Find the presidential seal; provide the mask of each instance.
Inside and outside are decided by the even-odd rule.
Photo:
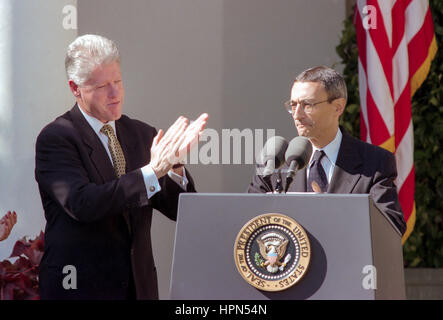
[[[251,285],[261,290],[268,291],[279,291],[287,289],[297,283],[305,274],[309,266],[311,251],[309,240],[307,234],[300,224],[293,219],[285,215],[277,213],[270,213],[255,217],[244,225],[238,234],[235,242],[234,251],[234,259],[238,270],[242,277]]]

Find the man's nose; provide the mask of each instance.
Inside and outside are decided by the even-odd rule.
[[[295,120],[303,119],[305,116],[306,115],[302,108],[301,104],[297,103],[297,105],[293,107],[293,113],[292,115]]]
[[[119,89],[117,85],[110,83],[112,84],[109,84],[108,92],[108,96],[111,98],[117,97],[118,95]]]

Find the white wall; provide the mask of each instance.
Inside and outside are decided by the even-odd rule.
[[[32,238],[38,235],[45,225],[42,206],[34,177],[35,141],[38,134],[44,126],[67,109],[73,102],[65,80],[64,67],[64,57],[67,45],[77,36],[76,30],[64,30],[62,22],[64,17],[62,10],[65,5],[76,5],[76,1],[60,0],[30,1],[22,0],[0,0],[0,171],[0,216],[11,210],[15,210],[18,215],[17,223],[8,239],[0,243],[0,261],[11,254],[15,241],[26,235]]]
[[[125,89],[125,113],[165,130],[181,113],[193,119],[202,112],[210,113],[209,127],[218,130],[236,128],[266,129],[275,127],[276,133],[289,139],[296,135],[292,121],[283,108],[283,102],[288,99],[292,80],[298,73],[311,66],[324,64],[329,66],[339,61],[335,51],[345,14],[345,1],[339,0],[314,1],[310,0],[126,0],[77,0],[79,34],[98,33],[115,40],[123,56],[122,66]],[[33,178],[33,149],[36,135],[43,125],[69,108],[73,101],[66,88],[62,65],[67,45],[76,33],[62,30],[58,14],[66,1],[45,1],[45,7],[34,5],[24,7],[23,1],[18,1],[20,9],[14,16],[14,24],[24,23],[24,27],[15,27],[13,55],[17,57],[12,67],[16,76],[12,93],[14,112],[7,108],[14,117],[27,124],[26,139],[13,130],[15,139],[9,146],[23,143],[5,156],[0,156],[1,176],[12,181],[7,186],[2,182],[0,210],[16,209],[23,218],[7,243],[0,243],[0,259],[9,253],[13,241],[23,234],[36,235],[42,226],[42,212],[39,198]],[[244,192],[255,169],[252,165],[190,165],[199,192]],[[159,274],[160,298],[168,297],[175,224],[157,213],[154,218],[153,233],[154,253]],[[37,12],[38,23],[31,22],[25,12]],[[25,188],[26,199],[17,197],[18,191]],[[20,157],[19,150],[28,150],[26,156]],[[20,65],[18,56],[25,60],[25,65]],[[9,134],[3,129],[0,139]],[[36,65],[30,65],[35,60],[40,62]]]

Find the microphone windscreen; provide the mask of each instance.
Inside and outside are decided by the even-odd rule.
[[[312,146],[308,138],[300,136],[298,136],[291,140],[286,150],[285,157],[288,166],[294,159],[298,164],[298,170],[300,170],[306,166],[311,156],[312,152]]]
[[[284,163],[285,157],[285,152],[288,146],[288,143],[286,139],[280,136],[274,136],[269,138],[265,144],[262,150],[262,163],[266,165],[267,160],[275,160],[275,168],[279,168]]]

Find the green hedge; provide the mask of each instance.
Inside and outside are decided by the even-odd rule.
[[[412,101],[412,114],[414,129],[414,156],[416,185],[415,189],[416,213],[416,223],[413,231],[403,247],[404,263],[406,267],[429,267],[434,268],[443,267],[443,143],[443,106],[442,102],[443,94],[442,78],[443,74],[443,25],[443,0],[437,0],[430,3],[437,43],[440,47],[431,65],[430,71],[426,80],[415,94]],[[344,75],[348,88],[348,104],[340,123],[355,137],[360,137],[360,104],[358,86],[358,50],[356,42],[356,35],[352,15],[345,20],[340,43],[336,49],[344,65]]]

